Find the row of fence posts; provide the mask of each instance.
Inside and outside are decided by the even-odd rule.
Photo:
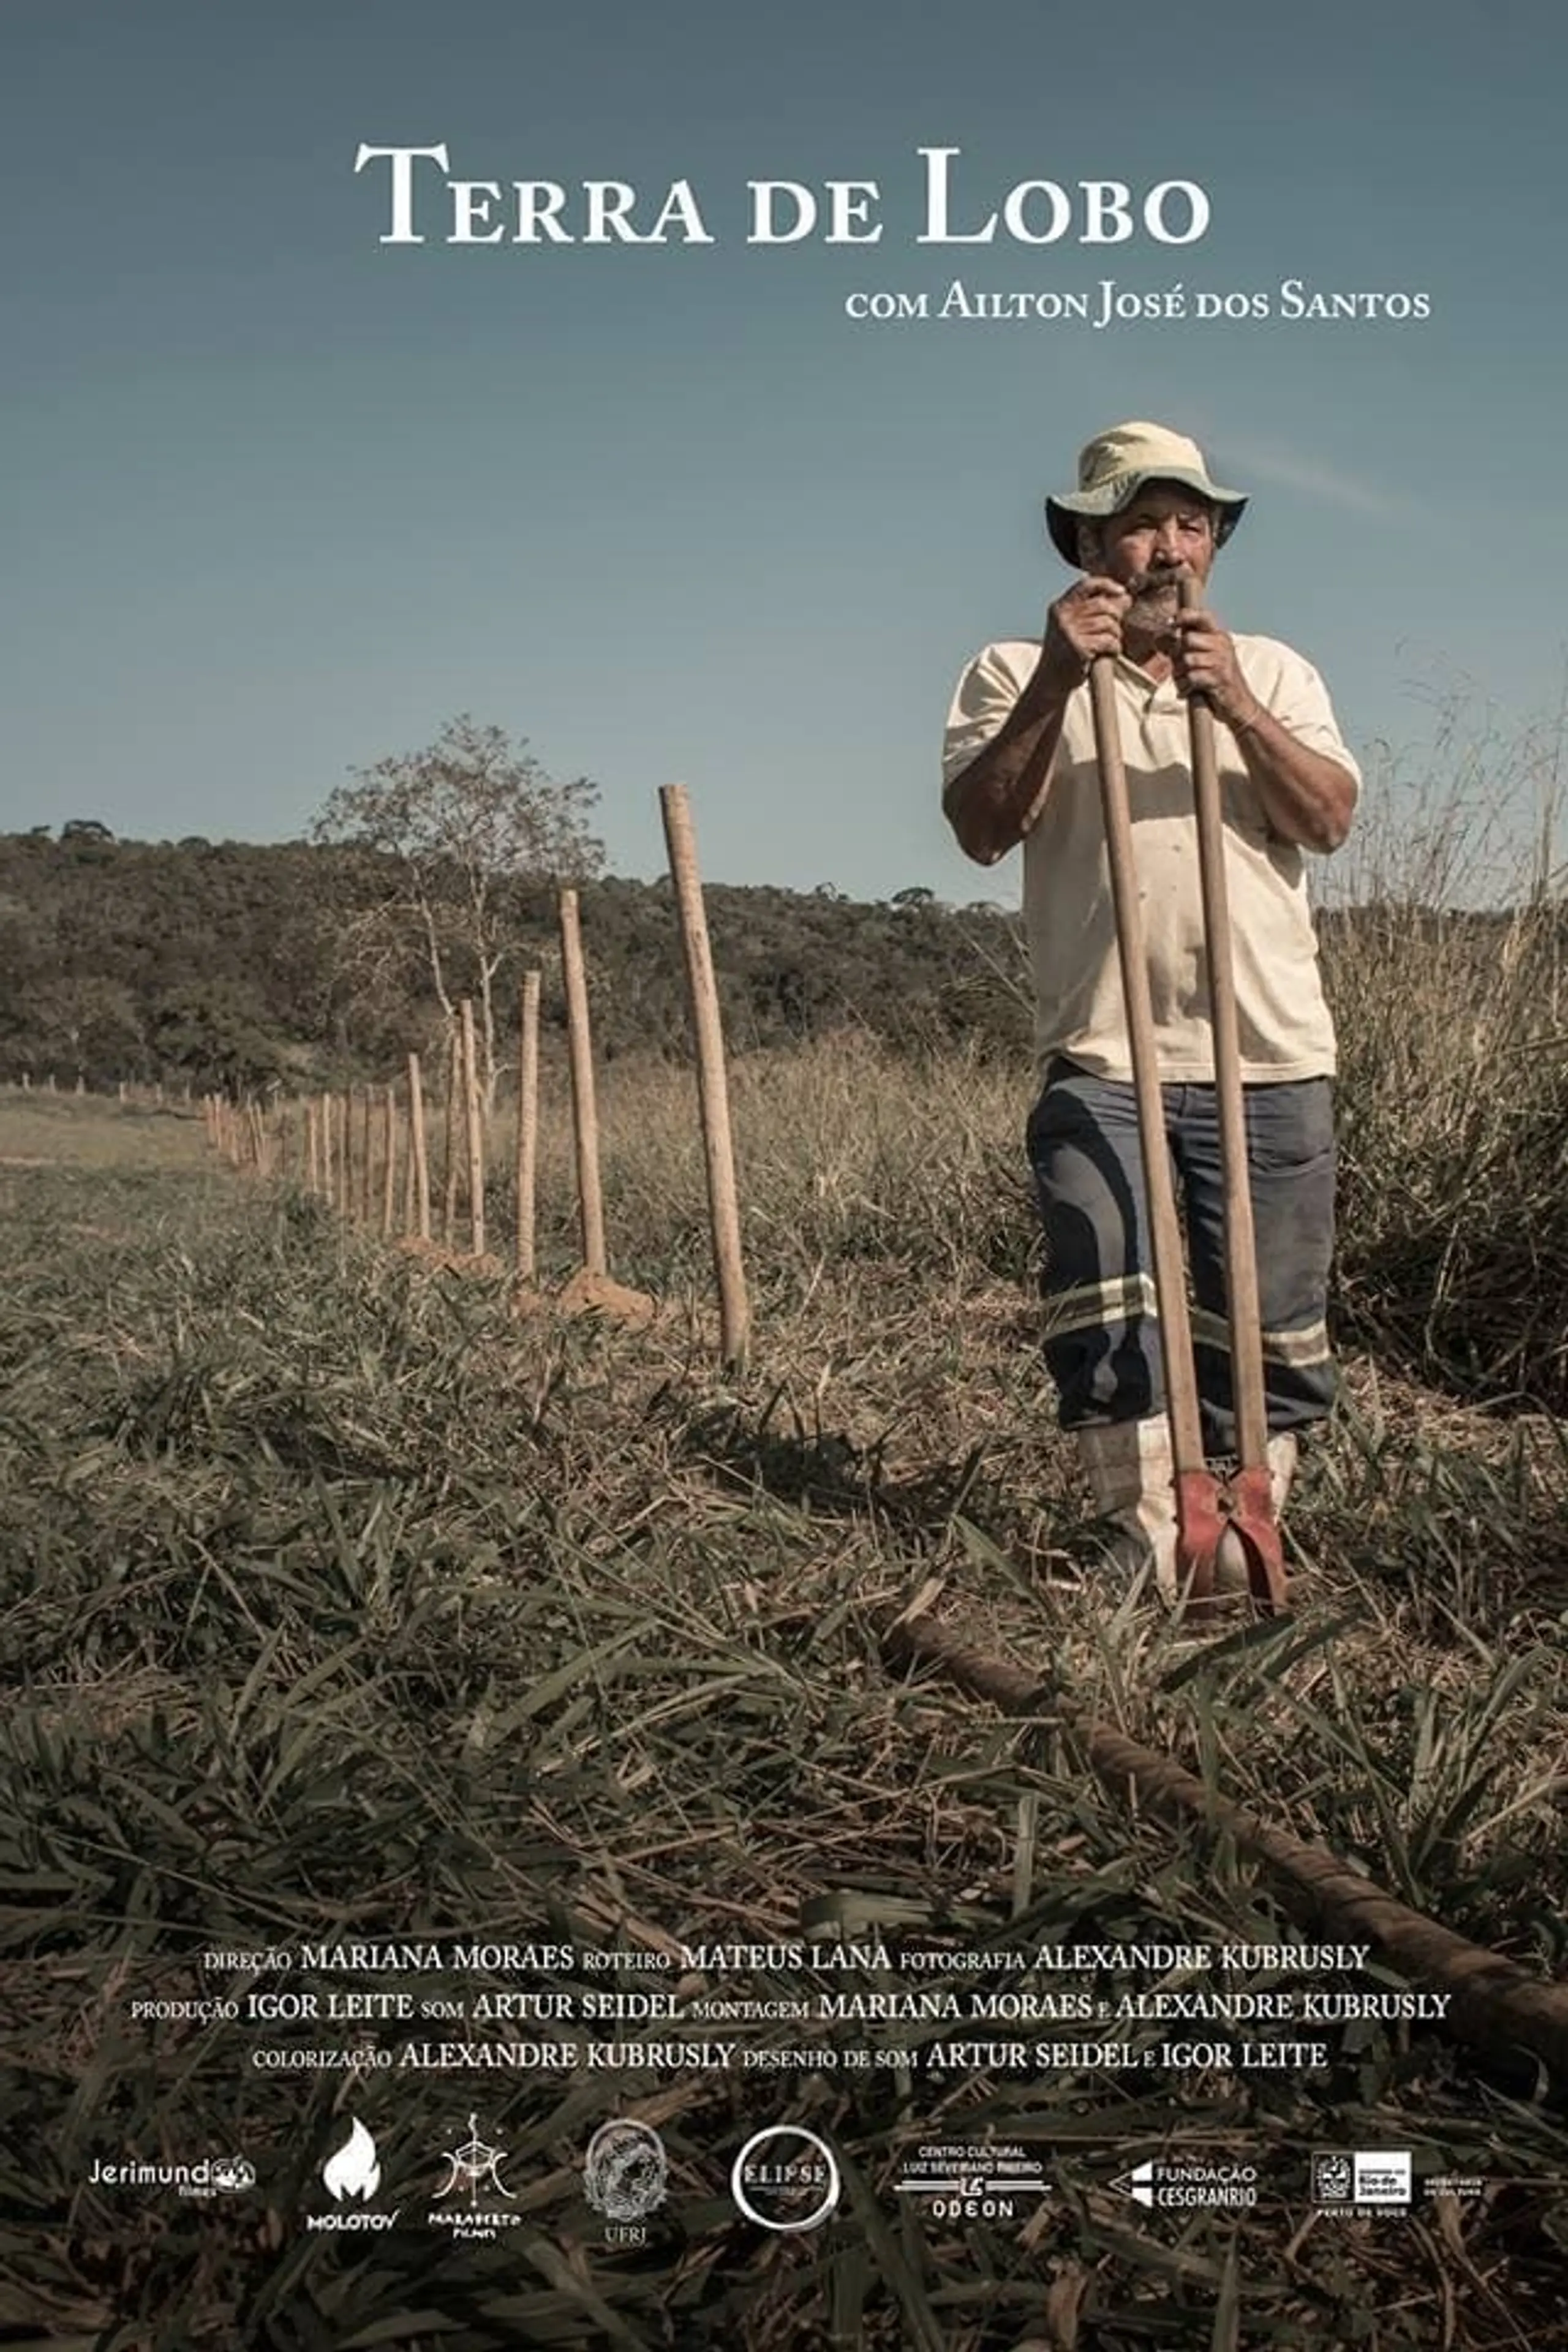
[[[117,1100],[122,1105],[140,1103],[161,1108],[175,1098],[188,1105],[193,1101],[193,1087],[187,1080],[177,1088],[166,1088],[162,1077],[153,1082],[116,1080]],[[60,1091],[54,1070],[47,1072],[35,1088],[31,1071],[23,1069],[13,1083],[20,1092],[37,1092],[53,1095]],[[78,1072],[70,1090],[79,1097],[100,1089],[89,1088],[85,1072]]]
[[[401,1234],[428,1244],[435,1239],[423,1076],[417,1053],[407,1055],[405,1119],[394,1084],[312,1094],[300,1106],[239,1103],[211,1094],[202,1103],[209,1140],[233,1164],[299,1181],[307,1192],[390,1240]],[[672,784],[660,790],[661,812],[675,889],[696,1047],[698,1091],[723,1362],[738,1365],[746,1354],[749,1323],[720,1010],[689,803],[683,787]],[[576,889],[563,888],[558,906],[583,1272],[596,1278],[608,1276],[593,1053]],[[460,1001],[447,1049],[442,1164],[441,1242],[456,1245],[460,1196],[466,1196],[468,1248],[477,1258],[487,1255],[484,1114],[472,1001]],[[534,970],[523,975],[519,996],[514,1254],[519,1282],[534,1280],[541,974]],[[289,1115],[302,1107],[302,1133]]]

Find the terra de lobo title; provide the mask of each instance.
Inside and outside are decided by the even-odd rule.
[[[371,173],[383,198],[382,245],[717,245],[724,236],[754,246],[878,244],[884,236],[883,191],[877,180],[828,180],[817,185],[783,178],[748,180],[742,191],[718,201],[701,199],[688,177],[643,191],[623,180],[470,179],[453,176],[448,145],[377,145],[362,142],[355,156],[354,173]],[[942,247],[1124,244],[1142,237],[1164,247],[1194,245],[1208,229],[1212,208],[1203,186],[1188,179],[1167,179],[1140,189],[1117,180],[1026,178],[1000,191],[963,166],[961,148],[934,145],[915,150],[921,169],[911,192],[920,207],[915,245]]]

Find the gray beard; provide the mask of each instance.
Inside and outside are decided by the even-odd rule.
[[[1146,577],[1133,591],[1131,604],[1124,619],[1124,626],[1147,635],[1155,636],[1169,635],[1180,606],[1178,577],[1168,576],[1156,582]]]

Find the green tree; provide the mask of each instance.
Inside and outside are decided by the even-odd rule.
[[[265,1008],[258,992],[247,982],[216,978],[170,990],[159,1000],[153,1014],[153,1043],[159,1065],[181,1067],[202,1086],[218,1086],[237,1097],[274,1085],[283,1072],[279,1044],[267,1031]]]
[[[586,828],[585,814],[598,801],[598,789],[586,780],[553,781],[520,740],[461,714],[424,751],[385,758],[332,792],[312,827],[312,839],[362,853],[342,869],[352,903],[345,905],[339,931],[340,962],[354,992],[362,997],[405,971],[411,953],[419,955],[448,1019],[464,993],[478,999],[481,1077],[487,1101],[493,1108],[497,1073],[495,987],[513,935],[512,906],[518,883],[580,883],[603,870],[604,846]]]
[[[28,1061],[67,1071],[84,1084],[102,1084],[142,1072],[145,1040],[134,997],[127,988],[98,975],[89,974],[47,982],[35,992],[29,1005],[29,1033],[22,1042]]]

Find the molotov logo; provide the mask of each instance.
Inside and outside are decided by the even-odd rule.
[[[376,2194],[382,2176],[376,2143],[373,2136],[358,2118],[352,2118],[349,2136],[321,2167],[321,2182],[336,2202],[348,2210],[306,2216],[306,2228],[312,2231],[388,2230],[395,2223],[397,2211],[389,2214],[356,2210],[354,2200],[363,2206]]]
[[[381,2172],[374,2138],[357,2118],[353,2118],[349,2137],[321,2168],[322,2181],[335,2200],[349,2198],[369,2200],[380,2185]]]

